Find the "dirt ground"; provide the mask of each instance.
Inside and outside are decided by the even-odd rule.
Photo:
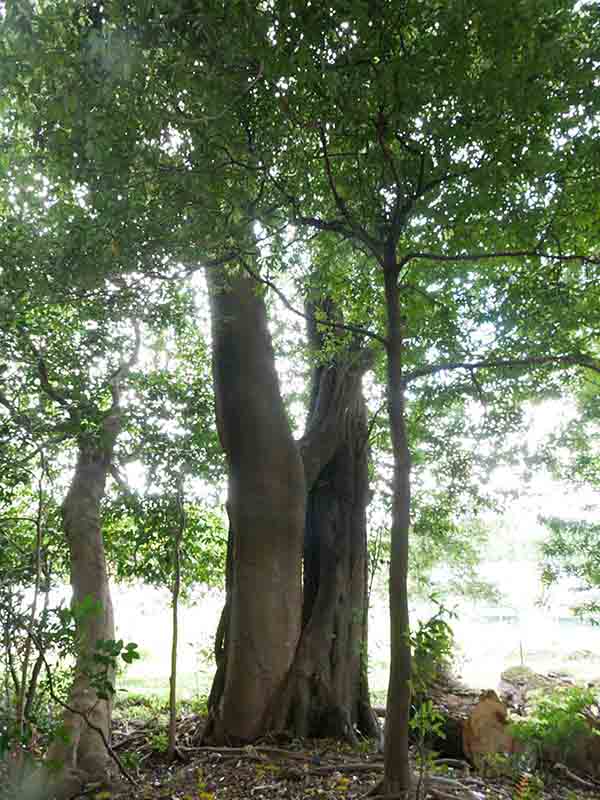
[[[267,740],[245,748],[209,748],[196,745],[204,720],[195,714],[179,720],[180,759],[169,765],[164,755],[156,751],[157,734],[161,731],[152,720],[134,722],[122,720],[116,725],[114,746],[121,760],[126,763],[133,783],[118,777],[110,790],[110,797],[119,800],[130,798],[150,798],[157,800],[266,800],[272,798],[357,800],[368,796],[381,779],[384,759],[371,742],[364,742],[357,749],[329,740]],[[537,779],[515,768],[509,774],[495,775],[478,774],[464,762],[440,759],[431,764],[430,771],[434,784],[428,790],[426,778],[421,788],[421,798],[487,800],[600,800],[600,785],[586,787],[551,770]],[[414,774],[418,776],[417,758]]]

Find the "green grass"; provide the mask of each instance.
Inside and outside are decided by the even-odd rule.
[[[162,676],[144,674],[143,669],[137,669],[136,673],[128,671],[117,680],[117,691],[120,696],[129,693],[151,695],[167,699],[169,694],[169,681],[168,676]],[[207,672],[179,672],[177,676],[177,698],[183,700],[198,695],[206,694],[209,692],[213,676]]]
[[[131,692],[124,693],[118,692],[116,697],[113,716],[117,719],[135,719],[145,721],[155,721],[161,724],[165,724],[169,713],[168,693],[164,695],[153,692]],[[196,695],[185,699],[178,699],[177,705],[178,715],[197,714],[207,714],[206,695]]]

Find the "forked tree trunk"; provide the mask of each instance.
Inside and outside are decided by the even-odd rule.
[[[275,710],[273,728],[286,728],[298,736],[345,738],[354,742],[356,729],[370,737],[378,734],[378,722],[370,706],[367,675],[367,559],[366,508],[369,500],[367,415],[360,381],[369,361],[365,353],[340,351],[337,359],[316,367],[313,372],[311,400],[306,434],[300,442],[308,488],[304,552],[304,583],[303,628],[299,645],[285,688]],[[309,329],[309,340],[317,352],[323,343],[313,324]]]
[[[224,272],[206,271],[212,303],[213,357],[218,430],[228,463],[229,475],[228,509],[232,541],[231,580],[221,675],[222,692],[212,692],[212,711],[205,738],[220,743],[251,742],[268,728],[268,712],[286,677],[297,647],[301,623],[301,567],[305,501],[305,484],[301,458],[292,437],[278,383],[264,302],[256,282],[243,274],[228,276]]]
[[[62,722],[65,735],[54,740],[49,749],[46,760],[52,774],[56,766],[61,769],[53,778],[53,784],[67,781],[74,773],[87,780],[104,774],[108,757],[106,747],[98,728],[110,741],[111,700],[99,698],[91,683],[91,674],[99,669],[92,660],[99,640],[114,639],[114,622],[100,518],[100,508],[103,497],[119,423],[117,416],[106,419],[102,446],[80,447],[75,473],[62,507],[63,526],[69,550],[73,608],[81,608],[92,601],[94,607],[77,617],[78,649],[74,679],[67,701],[70,710],[65,711]],[[111,671],[99,673],[112,682],[114,676]]]

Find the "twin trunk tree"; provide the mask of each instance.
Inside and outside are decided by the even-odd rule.
[[[257,282],[245,274],[230,275],[207,273],[211,295],[213,350],[218,427],[230,470],[229,511],[230,525],[226,602],[216,638],[217,673],[209,701],[211,715],[205,738],[217,742],[247,742],[269,731],[286,730],[298,736],[337,736],[353,740],[355,727],[367,735],[376,735],[379,726],[370,706],[366,671],[367,593],[366,507],[368,502],[368,435],[361,380],[369,359],[359,350],[341,352],[339,359],[317,364],[313,370],[307,432],[298,444],[293,441],[277,379],[264,302]],[[310,312],[309,338],[317,355],[323,342]],[[304,564],[302,588],[302,548]]]

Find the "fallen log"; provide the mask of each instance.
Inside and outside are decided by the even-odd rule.
[[[466,758],[477,767],[481,767],[487,756],[500,753],[505,754],[511,754],[523,751],[523,746],[510,733],[507,707],[499,698],[495,691],[489,690],[481,693],[478,703],[473,707],[469,716],[463,725],[462,734],[463,751]]]

